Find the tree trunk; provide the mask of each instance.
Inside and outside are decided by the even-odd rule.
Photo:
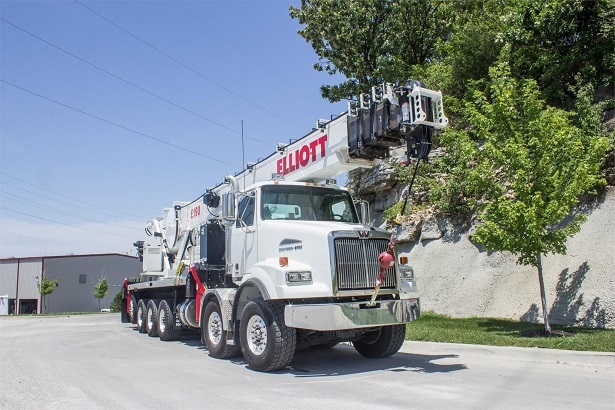
[[[545,331],[551,334],[551,328],[549,322],[547,305],[543,274],[541,259],[541,253],[539,253],[537,257],[537,265],[540,288],[541,297],[543,312]]]

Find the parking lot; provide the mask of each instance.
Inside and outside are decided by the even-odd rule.
[[[614,354],[414,342],[406,342],[399,353],[389,358],[377,360],[363,358],[350,345],[342,344],[327,351],[300,350],[290,366],[275,373],[261,373],[250,370],[241,358],[222,360],[210,358],[198,338],[187,338],[174,342],[164,342],[137,332],[132,324],[121,324],[117,314],[45,317],[29,316],[0,318],[0,366],[3,375],[0,390],[0,409],[98,409],[195,408],[339,409],[422,408],[431,409],[454,408],[512,408],[615,408],[615,363]]]

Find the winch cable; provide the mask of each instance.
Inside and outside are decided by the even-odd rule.
[[[404,197],[404,200],[402,208],[400,214],[398,214],[395,220],[397,227],[401,227],[403,214],[404,215],[410,193],[412,189],[417,173],[418,169],[421,159],[417,159],[416,165],[415,165],[410,183],[407,191]]]
[[[398,214],[395,220],[396,226],[396,230],[392,235],[386,250],[380,254],[378,258],[379,266],[379,273],[376,280],[376,285],[370,301],[369,306],[375,306],[375,300],[378,294],[380,288],[384,282],[385,278],[385,272],[395,264],[394,251],[397,238],[401,233],[403,218],[409,196],[413,186],[421,159],[426,158],[426,154],[423,158],[418,158],[415,166],[413,172],[410,184],[406,193],[400,214]]]

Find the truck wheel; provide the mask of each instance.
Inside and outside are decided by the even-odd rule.
[[[241,347],[246,361],[252,369],[265,372],[278,370],[288,365],[293,359],[296,347],[296,332],[294,328],[289,328],[285,325],[283,313],[284,305],[273,302],[268,302],[258,299],[247,303],[241,315],[240,334]]]
[[[171,308],[168,301],[162,300],[158,307],[158,332],[159,336],[162,341],[170,341],[179,340],[181,336],[182,331],[182,327],[177,327],[175,323],[175,319]]]
[[[158,310],[157,306],[159,301],[152,299],[150,299],[147,304],[146,323],[146,329],[148,336],[153,337],[158,337]]]
[[[137,305],[137,326],[139,333],[146,333],[147,331],[146,327],[147,313],[147,299],[140,299]]]
[[[221,311],[219,306],[216,300],[210,300],[207,304],[201,317],[201,342],[206,345],[210,355],[216,358],[228,358],[239,354],[239,347],[227,344],[227,331],[223,330],[223,325]]]
[[[401,347],[405,339],[406,325],[404,324],[397,325],[384,326],[377,331],[371,332],[368,333],[358,340],[353,342],[355,349],[362,355],[369,358],[384,358],[395,354]]]
[[[130,302],[128,316],[129,314],[130,322],[133,324],[137,324],[138,320],[137,311],[138,313],[138,304],[134,295],[131,295],[131,298]]]

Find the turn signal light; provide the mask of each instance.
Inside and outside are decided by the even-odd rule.
[[[279,263],[281,267],[289,266],[288,265],[288,257],[279,257]]]
[[[400,264],[404,265],[408,263],[408,257],[406,256],[400,256],[399,260]]]

